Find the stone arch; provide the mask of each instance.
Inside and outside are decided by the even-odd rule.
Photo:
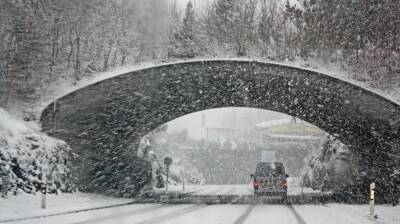
[[[127,164],[132,159],[140,138],[148,132],[165,123],[183,115],[203,110],[222,107],[250,107],[275,111],[287,114],[306,121],[335,136],[352,150],[362,155],[365,160],[365,166],[378,167],[385,161],[391,164],[397,164],[398,160],[390,156],[400,154],[400,106],[381,96],[353,84],[317,72],[281,65],[249,61],[213,60],[215,61],[197,61],[164,65],[128,73],[99,82],[71,93],[50,104],[41,114],[42,129],[51,135],[66,140],[75,151],[85,155],[85,150],[97,151],[96,156],[106,152],[118,157],[123,157]],[[118,167],[112,167],[110,173],[118,169]],[[375,160],[376,156],[380,156],[380,163]]]

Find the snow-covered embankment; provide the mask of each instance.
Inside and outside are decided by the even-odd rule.
[[[45,183],[47,183],[47,188],[50,193],[55,193],[61,191],[71,191],[75,188],[72,183],[71,160],[73,155],[69,146],[64,142],[60,140],[52,138],[41,132],[37,124],[21,120],[13,116],[0,107],[0,189],[4,197],[6,192],[16,194],[23,192],[28,193],[34,193],[42,189]]]

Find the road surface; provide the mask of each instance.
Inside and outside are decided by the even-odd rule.
[[[368,206],[362,206],[336,204],[320,205],[263,205],[259,204],[255,205],[208,205],[190,204],[178,205],[156,204],[134,204],[118,207],[59,215],[13,222],[8,223],[29,224],[98,224],[112,224],[116,223],[125,224],[218,224],[256,224],[260,223],[283,224],[319,224],[323,223],[328,224],[364,224],[368,223]],[[378,216],[376,223],[399,223],[400,220],[398,207],[378,207],[377,212],[382,214]]]
[[[376,212],[379,218],[370,223],[368,216],[369,212],[369,205],[359,205],[337,204],[334,203],[326,204],[237,204],[233,201],[231,203],[223,204],[176,204],[154,203],[143,203],[127,204],[119,206],[88,209],[69,211],[66,215],[59,212],[44,214],[40,215],[43,217],[27,218],[5,222],[0,221],[0,223],[31,224],[113,224],[224,224],[256,224],[260,223],[283,224],[363,224],[371,223],[384,224],[396,224],[400,223],[400,206],[395,207],[388,205],[377,205]],[[215,195],[218,197],[225,195],[234,195],[238,196],[251,194],[251,188],[245,185],[212,185],[199,187],[192,194],[199,196]]]
[[[186,186],[186,193],[190,193],[193,195],[237,195],[241,196],[248,195],[253,195],[253,188],[251,184],[226,185],[206,185],[200,186],[190,185]],[[315,191],[310,188],[300,188],[301,183],[299,178],[295,178],[289,177],[288,180],[288,195],[299,195],[303,192],[304,193],[319,193],[319,191]],[[173,185],[169,186],[169,191],[172,193],[182,193],[182,186],[178,184],[179,185]],[[163,189],[156,189],[155,192],[165,192],[165,188]]]

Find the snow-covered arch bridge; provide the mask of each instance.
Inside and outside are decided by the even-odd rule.
[[[335,136],[352,150],[360,154],[364,162],[363,166],[381,167],[375,171],[380,172],[382,177],[389,175],[386,168],[395,165],[400,159],[394,155],[400,154],[400,105],[361,87],[339,79],[313,71],[275,64],[249,61],[213,60],[211,61],[196,61],[164,65],[126,73],[85,87],[62,97],[48,106],[41,115],[42,128],[49,134],[67,141],[87,165],[83,172],[90,190],[97,190],[101,184],[117,191],[126,183],[126,176],[146,170],[137,168],[132,162],[135,158],[135,151],[142,136],[168,121],[193,112],[214,108],[227,107],[250,107],[278,111],[304,120]],[[104,161],[102,174],[98,174],[92,165],[94,161],[101,161],[104,154],[109,158],[116,157],[117,164],[112,161]],[[120,175],[121,183],[104,180],[104,175]],[[131,179],[133,183],[138,179]]]

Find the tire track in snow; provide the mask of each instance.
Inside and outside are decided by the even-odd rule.
[[[235,224],[243,224],[244,222],[250,214],[253,209],[254,209],[255,205],[253,204],[254,205],[250,205],[246,210],[234,223]]]
[[[160,216],[156,217],[143,221],[134,224],[155,224],[168,220],[176,218],[191,212],[198,210],[207,206],[208,205],[196,205],[175,211],[172,212],[165,215]]]
[[[299,213],[297,212],[291,204],[288,204],[287,206],[294,216],[297,222],[297,224],[306,224],[306,223]]]

